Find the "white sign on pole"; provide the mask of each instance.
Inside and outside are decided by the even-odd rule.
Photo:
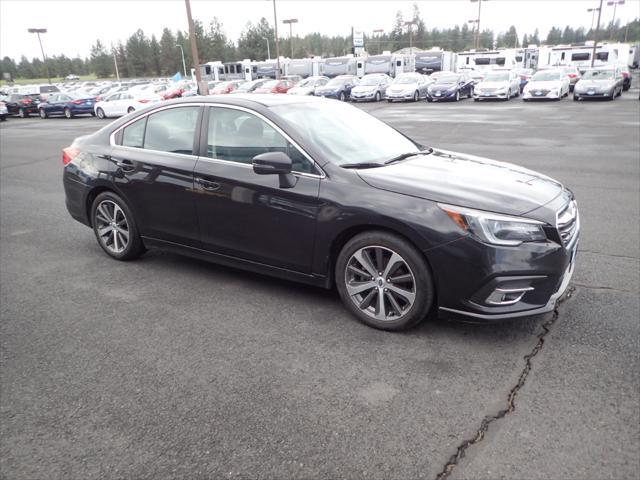
[[[353,46],[356,47],[364,47],[364,32],[362,31],[354,31],[353,36]]]

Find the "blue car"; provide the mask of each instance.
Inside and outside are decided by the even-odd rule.
[[[94,110],[95,98],[84,95],[77,95],[65,93],[53,93],[48,95],[47,100],[39,104],[38,109],[40,117],[44,119],[50,116],[63,115],[67,118],[71,118],[77,115],[88,114],[95,116]]]
[[[337,99],[343,101],[344,101],[350,98],[352,88],[358,84],[358,78],[353,75],[339,75],[331,80],[323,86],[315,88],[314,96],[320,96]]]

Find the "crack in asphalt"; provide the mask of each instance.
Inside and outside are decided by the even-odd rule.
[[[638,260],[640,259],[640,257],[637,257],[619,254],[614,254],[595,251],[589,250],[584,250],[580,249],[579,251],[580,253],[584,253],[598,255],[608,257],[627,259]]]
[[[460,443],[455,452],[449,459],[440,473],[436,476],[436,480],[446,480],[455,468],[464,457],[468,448],[480,442],[484,439],[489,427],[492,423],[501,419],[514,411],[516,407],[515,400],[518,393],[525,384],[527,378],[532,369],[532,360],[542,349],[546,335],[550,332],[550,328],[555,322],[559,315],[558,306],[572,296],[576,287],[571,287],[563,299],[559,301],[550,318],[542,324],[543,331],[537,336],[538,340],[534,347],[528,354],[523,357],[525,361],[525,365],[519,376],[518,381],[514,387],[509,391],[506,408],[493,415],[488,415],[483,418],[479,427],[476,431],[475,436]]]
[[[631,293],[636,294],[640,293],[639,291],[635,290],[621,289],[612,287],[596,285],[590,285],[574,282],[573,285],[579,287],[594,290],[604,290],[617,292],[624,293]]]

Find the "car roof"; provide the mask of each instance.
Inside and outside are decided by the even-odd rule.
[[[232,96],[216,96],[212,97],[206,96],[190,97],[172,100],[170,104],[191,103],[197,102],[200,103],[225,104],[250,107],[262,106],[267,108],[275,106],[295,104],[301,104],[317,102],[327,102],[324,98],[312,96],[300,96],[277,94],[236,94]]]

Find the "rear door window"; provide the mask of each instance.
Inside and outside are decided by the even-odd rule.
[[[145,128],[147,119],[146,117],[133,123],[124,128],[123,132],[122,141],[122,145],[124,146],[136,148],[143,148]]]
[[[200,106],[187,106],[167,109],[148,116],[144,141],[144,148],[152,150],[189,155],[193,154],[193,149],[194,139]]]

